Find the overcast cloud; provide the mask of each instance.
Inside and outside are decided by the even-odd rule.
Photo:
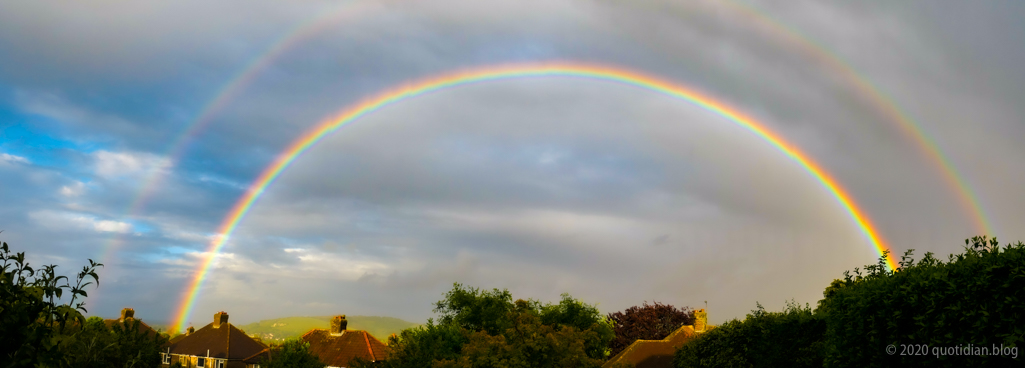
[[[407,82],[458,70],[518,62],[564,61],[616,65],[694,88],[753,117],[812,157],[847,190],[898,255],[908,249],[944,255],[960,251],[963,239],[982,232],[933,158],[858,83],[874,86],[923,129],[973,189],[997,237],[1005,241],[1025,240],[1025,144],[1025,104],[1024,6],[1017,2],[967,2],[675,1],[360,1],[169,3],[0,1],[0,225],[3,240],[38,264],[55,263],[68,274],[92,258],[104,263],[100,286],[87,300],[90,313],[110,317],[128,305],[147,321],[169,322],[226,214],[264,168],[302,133],[354,103]],[[553,301],[564,291],[609,313],[648,301],[709,308],[713,324],[744,316],[757,302],[777,310],[789,299],[814,304],[830,281],[879,257],[841,205],[802,167],[748,131],[681,100],[614,83],[565,77],[500,80],[447,89],[386,107],[325,138],[291,165],[266,191],[218,255],[190,321],[201,327],[215,311],[225,310],[241,323],[282,316],[340,314],[393,316],[420,323],[432,316],[431,305],[455,282],[486,288],[508,288],[515,297]],[[212,111],[205,110],[222,91],[240,79],[245,84]],[[209,124],[181,140],[193,121],[206,112]],[[186,144],[181,157],[171,155],[180,140]]]

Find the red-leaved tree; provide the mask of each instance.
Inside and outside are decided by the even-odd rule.
[[[622,312],[610,313],[608,316],[614,326],[615,338],[610,342],[611,356],[614,356],[623,350],[636,340],[661,340],[683,325],[692,325],[694,321],[694,312],[690,307],[677,308],[671,305],[656,302],[649,304],[645,301],[642,306],[633,306]]]

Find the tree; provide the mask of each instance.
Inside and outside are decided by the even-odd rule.
[[[589,367],[599,365],[608,355],[607,343],[615,336],[611,325],[594,306],[579,302],[565,293],[558,304],[543,304],[534,300],[514,300],[507,290],[494,289],[490,291],[469,287],[456,283],[451,291],[447,292],[444,299],[435,304],[435,312],[441,315],[436,323],[431,319],[423,326],[403,331],[399,336],[388,340],[393,352],[383,366],[399,368],[414,367]]]
[[[417,368],[430,367],[432,362],[449,359],[455,359],[461,354],[463,346],[469,341],[459,326],[452,324],[437,324],[430,318],[425,325],[407,329],[402,331],[396,336],[389,337],[388,344],[392,351],[388,359],[381,364],[385,367],[394,368]],[[352,362],[353,367],[369,367],[374,366],[367,362]]]
[[[613,357],[637,340],[658,340],[663,339],[683,325],[692,325],[694,321],[694,311],[688,307],[678,308],[671,305],[655,302],[649,305],[646,301],[640,306],[633,306],[621,312],[610,313],[608,317],[613,327],[615,337],[608,346]]]
[[[78,298],[88,296],[84,288],[99,281],[95,270],[103,265],[90,260],[77,276],[73,284],[68,277],[56,275],[56,265],[45,265],[39,270],[33,269],[26,260],[23,252],[12,254],[7,243],[0,244],[0,260],[2,264],[2,276],[0,280],[0,357],[5,367],[20,367],[41,365],[59,367],[71,365],[64,348],[73,344],[75,336],[65,333],[70,324],[81,326],[86,322],[82,312],[86,312],[85,303]],[[60,300],[66,295],[70,297],[67,303],[61,305]]]
[[[464,286],[455,282],[453,289],[446,293],[444,299],[435,303],[435,312],[440,314],[439,323],[456,325],[472,331],[484,331],[492,335],[502,332],[509,326],[509,321],[505,317],[513,307],[512,297],[508,290],[500,290],[496,288],[490,291]]]
[[[509,323],[509,328],[500,334],[492,335],[482,331],[470,331],[463,329],[468,341],[462,348],[462,352],[457,358],[435,361],[434,368],[482,368],[486,367],[503,368],[533,367],[546,368],[600,367],[604,357],[593,357],[588,354],[588,343],[600,340],[598,329],[578,329],[570,325],[544,324],[533,302],[522,300],[515,301],[515,308],[507,313],[503,319]]]
[[[310,351],[309,344],[301,339],[296,338],[287,340],[280,346],[280,351],[276,352],[272,359],[262,361],[259,366],[269,368],[323,368],[327,366],[314,355]]]

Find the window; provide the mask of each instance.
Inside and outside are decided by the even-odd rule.
[[[225,360],[217,360],[216,367],[217,368],[224,368],[225,364]]]
[[[170,365],[171,359],[171,355],[167,353],[161,353],[162,359],[162,364],[165,364]]]
[[[200,357],[201,358],[197,358],[197,363],[196,367],[200,367],[201,368],[205,367],[206,358]]]

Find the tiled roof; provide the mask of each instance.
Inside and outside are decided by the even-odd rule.
[[[645,368],[672,367],[672,362],[675,351],[688,341],[696,336],[693,326],[688,325],[681,327],[662,340],[637,340],[621,352],[607,361],[602,367],[609,368],[617,365],[626,365],[638,368]]]
[[[349,362],[357,356],[369,361],[378,361],[387,360],[390,354],[390,349],[384,344],[365,331],[357,330],[346,330],[339,336],[334,336],[326,329],[313,329],[303,335],[302,339],[310,344],[310,351],[328,366],[343,367],[349,366]]]
[[[250,357],[267,348],[267,346],[246,335],[243,331],[228,323],[222,323],[219,328],[214,328],[212,323],[177,341],[170,346],[170,354],[205,356],[224,359],[239,360]]]
[[[104,325],[109,329],[112,329],[115,324],[121,324],[122,329],[129,329],[135,320],[139,322],[139,332],[149,337],[157,336],[158,334],[153,328],[144,322],[133,318],[126,321],[122,325],[122,320],[118,319],[107,319],[103,320]]]
[[[280,349],[279,347],[271,347],[263,350],[253,355],[242,360],[243,363],[247,364],[258,364],[265,360],[269,359],[272,355],[277,354]]]

